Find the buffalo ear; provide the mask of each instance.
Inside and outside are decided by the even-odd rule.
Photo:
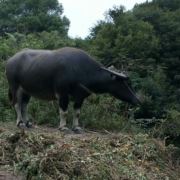
[[[114,79],[118,78],[126,80],[130,77],[127,76],[123,73],[116,72],[106,68],[102,67],[100,68],[110,73],[112,78]]]

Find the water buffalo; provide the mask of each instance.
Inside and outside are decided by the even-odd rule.
[[[22,123],[28,125],[27,106],[31,96],[47,100],[53,100],[57,99],[59,103],[60,121],[59,129],[63,131],[69,130],[66,126],[67,109],[69,102],[69,97],[72,97],[74,104],[75,115],[73,119],[73,130],[76,132],[80,132],[79,121],[80,108],[85,98],[89,96],[92,93],[108,93],[121,100],[134,104],[140,103],[131,87],[127,83],[128,77],[122,73],[118,73],[114,71],[107,69],[95,61],[86,53],[82,50],[74,48],[66,47],[61,49],[51,51],[49,50],[42,50],[24,49],[16,54],[7,61],[6,68],[6,73],[9,85],[9,98],[14,107],[17,114],[17,127]]]

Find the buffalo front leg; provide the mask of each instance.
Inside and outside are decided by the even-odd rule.
[[[69,99],[68,95],[63,95],[65,96],[59,96],[59,109],[60,119],[59,130],[64,132],[68,132],[70,131],[67,127],[66,125],[67,121],[68,109]]]
[[[83,85],[81,84],[77,86],[76,90],[75,90],[73,95],[74,99],[74,109],[73,124],[73,131],[78,134],[84,133],[83,132],[83,131],[81,127],[79,126],[80,112],[81,107],[85,98],[89,96],[91,94],[90,90],[86,87]]]
[[[79,121],[80,113],[80,109],[75,109],[73,120],[73,128],[79,127]]]
[[[59,109],[60,119],[59,130],[64,130],[69,128],[66,127],[67,123],[66,125],[68,112],[67,110],[62,110],[60,107]]]
[[[82,107],[83,100],[84,99],[80,100],[79,100],[74,103],[74,109],[73,124],[73,131],[78,134],[84,133],[83,132],[83,131],[81,127],[79,125],[80,111],[81,105]]]

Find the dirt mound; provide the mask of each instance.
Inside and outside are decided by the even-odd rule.
[[[12,174],[12,172],[4,171],[0,171],[0,180],[23,180],[23,177],[15,175],[16,174]]]
[[[171,146],[165,147],[163,142],[149,137],[143,134],[132,135],[124,134],[114,134],[86,133],[82,135],[63,135],[55,129],[38,127],[32,130],[17,130],[16,128],[6,125],[1,125],[0,134],[0,163],[3,170],[10,170],[16,173],[22,173],[25,179],[82,179],[110,179],[114,180],[125,179],[130,179],[134,180],[139,179],[176,179],[180,179],[180,169],[178,160],[180,151],[178,148]]]

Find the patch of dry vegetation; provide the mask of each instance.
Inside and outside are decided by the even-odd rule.
[[[5,127],[1,126],[0,133],[0,161],[1,169],[6,170],[10,169],[17,173],[22,172],[26,180],[27,179],[75,179],[112,179],[110,180],[129,179],[135,180],[144,179],[142,180],[151,179],[168,179],[175,180],[180,179],[180,168],[179,164],[180,152],[178,148],[171,146],[166,147],[162,141],[151,138],[143,134],[132,135],[122,134],[110,134],[90,133],[86,133],[82,135],[63,135],[56,130],[52,131],[52,129],[37,129],[29,131],[17,130],[7,126]]]

